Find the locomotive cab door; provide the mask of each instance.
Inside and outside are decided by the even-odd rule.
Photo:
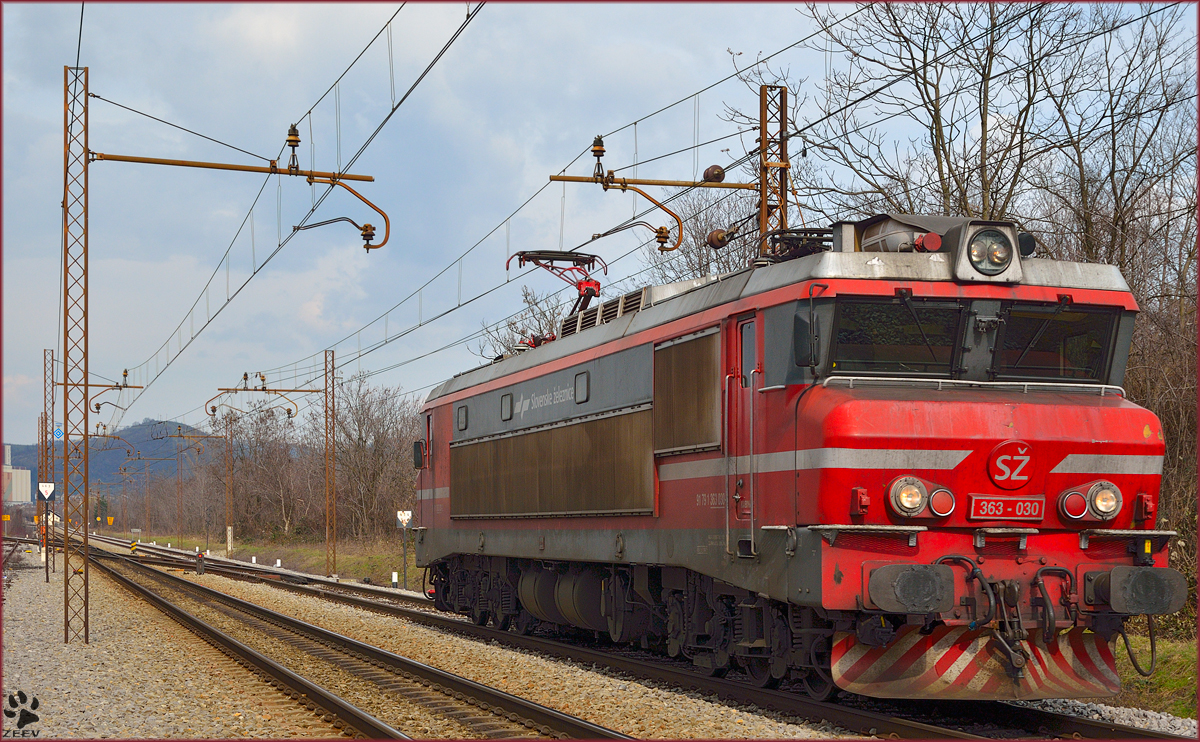
[[[762,385],[761,346],[759,334],[760,318],[753,314],[740,317],[733,321],[729,348],[730,372],[726,377],[728,408],[727,421],[726,552],[749,558],[757,555],[755,534],[757,481],[754,463],[756,427],[761,416],[757,391]]]

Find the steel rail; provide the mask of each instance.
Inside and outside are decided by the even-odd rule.
[[[783,691],[758,688],[744,683],[705,676],[699,673],[559,642],[476,625],[468,621],[435,613],[381,603],[377,600],[336,593],[329,590],[256,577],[256,581],[280,588],[399,617],[428,626],[461,633],[476,638],[579,662],[598,665],[645,679],[690,688],[741,704],[755,705],[802,717],[814,722],[826,721],[858,733],[913,739],[986,739],[980,736],[831,703],[821,702]]]
[[[9,560],[21,545],[21,541],[25,539],[6,539],[4,540],[12,540],[15,542],[4,556],[2,561],[0,561],[0,568],[8,564]]]
[[[687,671],[540,638],[478,626],[459,617],[381,602],[382,599],[432,607],[432,602],[418,596],[318,577],[303,575],[306,580],[322,587],[292,583],[299,575],[267,567],[222,559],[219,566],[206,560],[206,569],[237,579],[246,580],[410,620],[425,625],[511,646],[587,663],[593,663],[654,680],[693,687],[729,700],[762,706],[808,718],[823,719],[856,732],[922,739],[960,738],[979,739],[983,737],[831,703],[817,702],[785,691],[758,689],[736,681],[715,679]],[[1042,730],[1061,736],[1095,739],[1189,739],[1177,735],[1001,702],[933,700],[904,702],[912,705],[942,706],[959,718],[985,720],[999,717],[1034,734]],[[348,592],[370,595],[370,598],[344,594]]]
[[[335,717],[367,739],[412,739],[406,735],[359,709],[350,703],[303,678],[221,631],[211,626],[99,561],[100,554],[92,554],[93,563],[119,584],[153,605],[173,619],[235,659],[248,662],[256,670],[272,678]]]
[[[857,732],[920,739],[981,739],[985,737],[825,702],[818,702],[784,691],[757,688],[735,681],[716,679],[694,673],[553,641],[475,625],[466,620],[330,591],[338,589],[361,590],[360,586],[339,584],[323,589],[254,575],[249,579],[283,589],[400,617],[427,625],[463,633],[474,637],[583,662],[598,664],[651,679],[686,685],[741,703],[754,704],[814,719],[823,719]],[[1099,739],[1189,739],[1177,735],[1001,702],[917,700],[903,702],[916,705],[946,704],[959,719],[991,720],[1001,714],[1004,721],[1034,733],[1044,729],[1061,736]],[[399,601],[432,604],[419,598],[398,594],[385,596]],[[995,703],[1004,703],[1003,709],[997,709]]]
[[[397,669],[442,687],[452,695],[474,699],[485,708],[489,706],[502,709],[506,713],[514,713],[533,723],[535,727],[551,729],[574,739],[634,739],[629,736],[482,684],[390,652],[237,598],[205,586],[142,565],[139,561],[122,556],[106,555],[100,557],[118,560],[214,601],[223,602],[237,609],[339,649]]]
[[[478,626],[460,619],[379,602],[375,600],[331,592],[327,590],[264,577],[263,570],[249,569],[245,578],[294,592],[332,600],[336,602],[404,618],[431,627],[459,632],[480,639],[497,641],[506,645],[585,663],[597,664],[644,678],[713,693],[726,700],[765,707],[819,721],[824,720],[859,733],[889,735],[913,739],[985,739],[980,736],[830,703],[819,702],[789,693],[762,689],[744,684],[707,677],[697,673],[630,658],[616,656],[595,650]],[[223,600],[231,597],[217,591],[211,591]],[[212,567],[206,562],[206,571]],[[347,587],[340,584],[329,587]]]
[[[240,576],[251,573],[269,578],[295,581],[300,580],[302,584],[316,584],[375,597],[396,599],[423,605],[433,605],[430,600],[419,595],[407,594],[383,587],[344,582],[331,578],[297,572],[283,568],[276,568],[263,564],[254,564],[221,557],[205,556],[205,570],[229,576]],[[180,564],[157,560],[179,559],[193,563],[198,554],[174,548],[147,543],[137,543],[140,560],[146,563],[176,567]],[[132,542],[114,537],[92,536],[92,539],[128,549]],[[158,557],[146,557],[152,552]]]

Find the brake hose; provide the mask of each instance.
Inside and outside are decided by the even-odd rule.
[[[1156,663],[1156,642],[1155,627],[1152,615],[1147,614],[1151,657],[1150,662],[1150,666],[1148,670],[1143,670],[1135,658],[1123,622],[1120,629],[1120,633],[1124,641],[1130,661],[1136,672],[1143,677],[1149,677],[1153,674]]]
[[[1052,566],[1042,566],[1035,574],[1035,584],[1041,594],[1045,608],[1046,625],[1043,630],[1043,638],[1048,647],[1057,637],[1056,617],[1051,596],[1044,586],[1043,573],[1053,573],[1065,576],[1068,584],[1068,594],[1074,593],[1074,579],[1072,573],[1065,568]],[[1070,617],[1069,605],[1068,607],[1068,617]]]
[[[981,621],[972,621],[968,626],[968,630],[973,630],[980,625],[986,625],[991,622],[995,611],[995,598],[990,586],[974,561],[967,557],[960,555],[945,555],[935,560],[934,564],[938,565],[946,561],[956,561],[964,563],[969,567],[968,579],[977,579],[983,587],[988,600],[988,610],[985,618]]]

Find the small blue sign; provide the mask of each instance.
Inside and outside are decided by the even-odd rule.
[[[54,438],[61,440],[64,435],[63,431],[61,427],[56,427],[54,431]]]

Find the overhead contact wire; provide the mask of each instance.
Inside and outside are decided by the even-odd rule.
[[[611,131],[603,136],[611,136],[624,130],[647,120],[730,80],[815,37],[815,32],[770,54],[741,69],[735,68],[735,72],[712,83],[699,90]],[[327,348],[335,348],[346,340],[382,319],[400,306],[414,297],[424,288],[453,267],[455,263],[468,255],[534,199],[548,188],[551,183],[547,182],[539,188],[505,219],[459,256],[427,281],[422,286],[360,329],[348,335]],[[830,27],[835,26],[865,11],[865,6],[838,19]],[[589,152],[591,148],[587,148],[574,157],[559,173],[565,173],[572,165]],[[704,146],[753,130],[747,129],[702,143],[698,146]],[[641,163],[650,162],[693,149],[689,147],[681,150],[641,161]],[[324,349],[302,359],[307,360],[323,353]],[[643,215],[655,210],[649,208]],[[635,220],[638,216],[633,216],[630,221]],[[630,166],[619,168],[623,170]]]
[[[421,74],[417,80],[410,88],[403,99],[393,107],[384,121],[372,134],[347,165],[348,169],[365,151],[367,147],[403,102],[426,76],[435,64],[443,56],[450,46],[461,34],[465,28],[475,16],[485,3],[479,3],[476,7],[474,12],[470,13],[467,18],[433,60]],[[216,313],[209,317],[205,323],[201,326],[201,333],[240,292],[259,271],[263,269],[266,265],[290,240],[295,233],[294,232],[283,239],[277,247],[267,257],[250,276],[237,290],[232,293],[224,304],[218,308]],[[182,351],[185,348],[191,344],[191,343],[199,333],[194,333],[174,357],[170,357],[169,348],[170,337],[151,358],[138,366],[145,366],[161,352],[163,347],[168,347],[168,359],[165,365],[157,370],[153,378],[148,379],[144,387],[130,402],[128,406],[132,406],[150,385],[155,380],[169,367]],[[339,82],[345,75],[362,56],[365,52],[379,37],[387,27],[386,24],[372,39],[346,70],[338,77]],[[316,201],[315,205],[310,210],[300,221],[301,226],[308,220],[333,189],[330,186]],[[252,212],[270,179],[269,175],[265,180],[251,206],[250,214]],[[226,252],[224,260],[228,259],[229,253],[245,225],[245,219],[239,228],[238,233],[234,238]],[[182,328],[183,323],[187,321],[187,314],[176,329],[176,333],[172,333],[172,338]],[[119,414],[114,413],[114,425],[121,419]],[[194,312],[200,301],[198,297],[190,312]],[[304,115],[310,116],[316,104]],[[394,13],[388,21],[389,25],[396,16]],[[212,278],[207,286],[206,284],[205,293],[209,290]],[[216,273],[220,269],[220,265],[214,272],[214,278]],[[329,87],[331,91],[338,82],[335,81],[334,86]],[[323,98],[328,95],[328,91],[321,97]],[[404,4],[396,12],[403,8]],[[281,155],[284,149],[281,147]]]
[[[89,97],[95,98],[133,113],[153,120],[234,150],[271,163],[270,158],[262,156],[241,148],[168,121],[103,97],[90,92]]]

